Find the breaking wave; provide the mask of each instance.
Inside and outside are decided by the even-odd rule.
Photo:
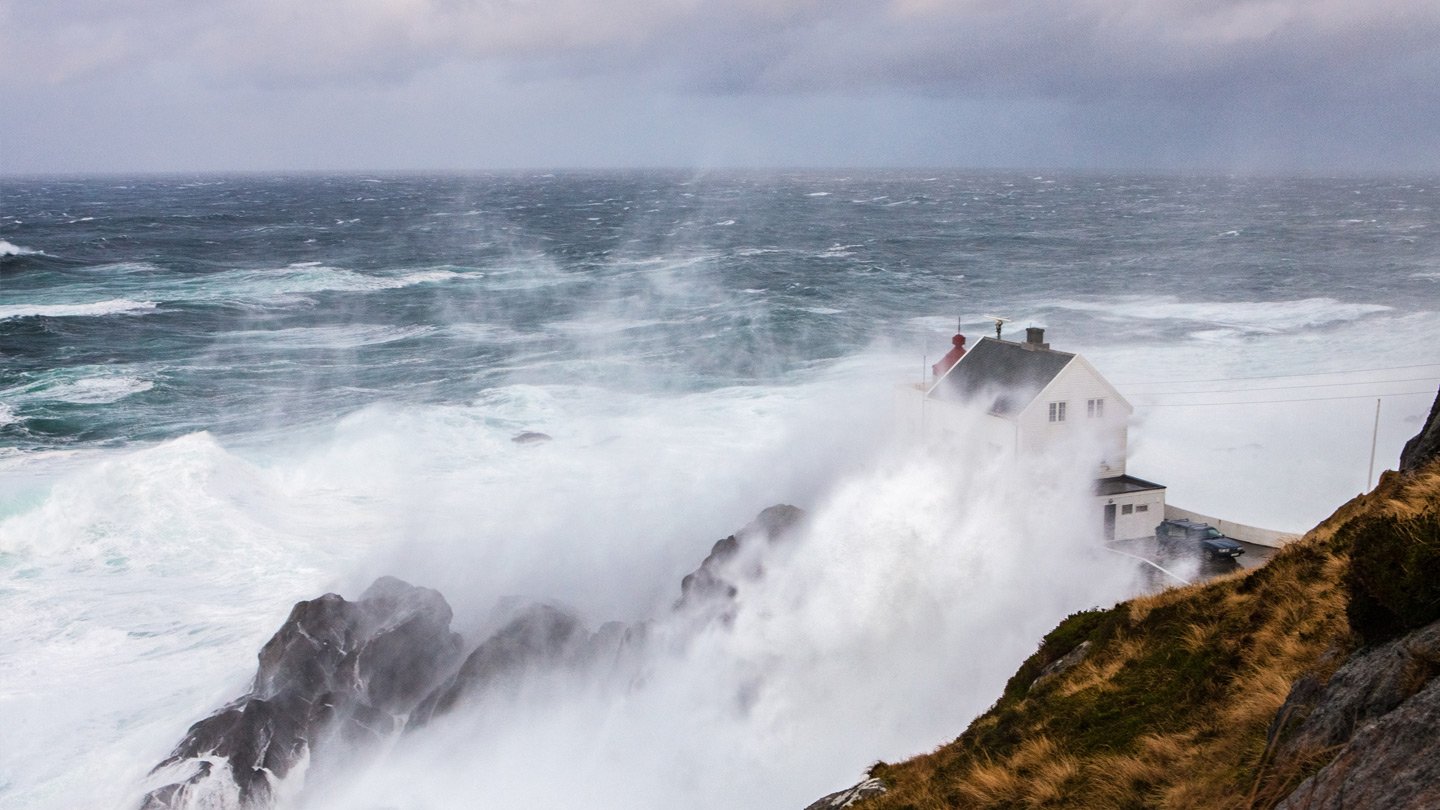
[[[1358,320],[1367,316],[1392,310],[1390,306],[1371,304],[1342,302],[1329,297],[1269,302],[1186,302],[1172,296],[1133,296],[1110,302],[1068,300],[1056,302],[1051,306],[1066,310],[1093,313],[1103,318],[1157,320],[1207,325],[1254,334],[1276,334],[1326,326]],[[1197,334],[1211,335],[1216,330],[1210,329]]]
[[[44,252],[41,251],[16,245],[10,242],[4,240],[0,240],[0,256],[10,256],[39,255]]]
[[[0,320],[5,320],[29,317],[92,317],[152,311],[158,306],[154,301],[137,301],[126,299],[111,299],[87,304],[24,304],[0,306]]]

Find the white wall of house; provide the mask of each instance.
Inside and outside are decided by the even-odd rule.
[[[979,414],[973,409],[959,402],[925,397],[925,387],[907,383],[896,389],[896,404],[897,420],[906,438],[922,441],[932,447],[990,456],[997,454],[1012,456],[1016,453],[1016,426],[1014,422],[996,416]]]
[[[1165,489],[1159,489],[1109,496],[1098,496],[1096,501],[1100,514],[1097,518],[1097,525],[1103,525],[1104,511],[1107,505],[1115,505],[1116,520],[1114,540],[1126,540],[1153,537],[1157,526],[1165,517]]]
[[[1018,417],[1020,444],[1025,453],[1041,451],[1083,431],[1099,443],[1100,458],[1096,470],[1097,477],[1115,477],[1126,473],[1128,423],[1134,408],[1082,357],[1076,356]]]

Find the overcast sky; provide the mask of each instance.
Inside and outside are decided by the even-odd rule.
[[[0,0],[0,172],[473,169],[625,167],[928,166],[1286,172],[1440,171],[1440,0]]]

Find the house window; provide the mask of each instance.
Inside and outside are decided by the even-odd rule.
[[[1062,401],[1049,403],[1049,422],[1063,422],[1066,418],[1067,403]]]
[[[1087,414],[1089,418],[1101,418],[1104,414],[1104,398],[1090,399],[1087,402]]]
[[[1136,506],[1135,511],[1138,512],[1148,512],[1149,504],[1141,504]]]
[[[1134,510],[1134,506],[1128,504],[1122,506],[1121,513],[1124,515],[1132,514]]]

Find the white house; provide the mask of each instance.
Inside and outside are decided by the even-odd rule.
[[[1134,408],[1082,355],[1052,350],[1044,340],[1044,329],[1030,327],[1024,343],[984,337],[931,383],[901,388],[900,416],[911,432],[931,444],[955,446],[961,452],[1020,455],[1038,453],[1082,430],[1097,446],[1095,495],[1099,520],[1108,541],[1152,536],[1165,511],[1165,487],[1126,474],[1128,423]],[[977,436],[975,422],[977,413],[983,414]],[[969,446],[959,447],[962,435]]]

